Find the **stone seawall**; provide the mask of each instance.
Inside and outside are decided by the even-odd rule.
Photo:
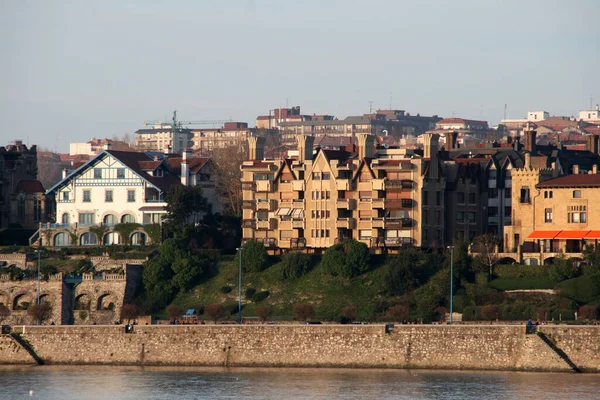
[[[107,364],[240,366],[408,368],[425,368],[542,371],[572,371],[571,367],[548,345],[536,335],[526,335],[524,326],[461,326],[401,325],[387,332],[384,325],[228,325],[170,326],[135,326],[133,333],[125,333],[125,326],[27,326],[14,328],[32,347],[39,357],[49,364]],[[542,327],[546,332],[579,368],[587,372],[600,372],[600,327]],[[0,364],[11,363],[11,355],[3,346],[0,350]]]

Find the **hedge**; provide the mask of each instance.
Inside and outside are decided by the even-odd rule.
[[[511,265],[499,265],[494,268],[494,273],[498,278],[513,279],[521,278],[542,277],[548,276],[548,266],[541,265],[535,266],[521,265],[513,264]]]
[[[546,276],[544,277],[531,277],[511,279],[505,279],[501,278],[493,280],[489,283],[489,287],[499,290],[516,290],[539,289],[553,289],[557,283],[552,280]]]
[[[463,309],[462,318],[463,321],[476,321],[481,320],[481,307],[477,306],[468,306]]]
[[[560,287],[561,295],[582,303],[590,303],[600,297],[600,274],[595,274],[591,275],[587,275],[561,282],[559,286]]]
[[[560,310],[555,310],[552,314],[552,319],[555,321],[574,321],[575,319],[574,311],[573,310],[565,309],[558,309]]]

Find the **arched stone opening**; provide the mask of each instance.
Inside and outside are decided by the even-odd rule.
[[[509,264],[515,264],[516,262],[517,261],[513,258],[509,257],[505,257],[500,259],[499,259],[497,263],[498,264],[504,265]]]
[[[12,302],[12,310],[27,310],[32,304],[31,296],[27,293],[22,293],[15,296]]]
[[[77,296],[76,296],[74,304],[74,310],[90,310],[91,306],[91,297],[86,293],[84,293]]]
[[[131,244],[135,246],[139,246],[146,245],[148,240],[147,241],[147,237],[146,233],[142,232],[134,232],[131,237]]]
[[[69,234],[65,232],[59,232],[54,236],[53,241],[53,246],[58,246],[56,247],[63,246],[70,246],[71,244],[71,238]]]
[[[115,310],[116,308],[117,301],[116,296],[115,296],[111,293],[105,293],[98,297],[97,304],[97,310]]]
[[[121,243],[121,237],[119,233],[115,232],[109,232],[104,235],[103,240],[103,244],[106,245],[116,245]]]
[[[121,218],[121,223],[135,223],[135,216],[131,214],[123,214]]]
[[[80,245],[83,246],[92,246],[97,245],[97,238],[95,234],[91,232],[85,232],[87,233],[83,233],[80,237]]]

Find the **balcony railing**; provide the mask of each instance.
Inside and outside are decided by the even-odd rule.
[[[273,187],[273,182],[269,180],[258,180],[260,181],[256,181],[256,191],[259,192],[268,192],[272,191]]]
[[[290,244],[291,248],[305,248],[306,246],[306,239],[304,238],[291,238],[290,240]]]
[[[305,223],[304,219],[294,219],[292,222],[292,228],[299,229],[304,229],[305,227]]]
[[[350,199],[340,198],[342,199],[337,199],[337,202],[336,207],[339,209],[353,210],[356,209],[356,200],[354,199]]]
[[[242,190],[250,190],[254,191],[256,189],[256,185],[255,182],[249,181],[251,182],[242,182]]]
[[[304,180],[296,180],[292,181],[292,190],[295,191],[304,191],[305,189],[305,184]]]
[[[242,227],[245,228],[253,228],[253,230],[256,226],[256,221],[252,219],[246,219],[242,221]]]
[[[337,221],[337,228],[352,229],[354,229],[356,224],[356,220],[355,219],[350,217],[345,217],[347,218],[337,218],[336,223]]]
[[[405,237],[387,238],[380,237],[376,238],[371,238],[371,247],[396,247],[409,246],[413,244],[414,240],[409,237]]]
[[[259,210],[273,211],[275,207],[275,201],[266,199],[258,199],[256,203],[256,209]]]
[[[261,243],[266,247],[272,248],[277,247],[277,240],[274,238],[263,238],[261,239],[254,239],[257,241]]]
[[[372,202],[372,207],[376,209],[383,208],[385,207],[385,199],[381,198],[374,198],[370,201]]]
[[[247,209],[256,210],[256,201],[254,200],[243,200],[242,203],[242,207],[243,209]]]

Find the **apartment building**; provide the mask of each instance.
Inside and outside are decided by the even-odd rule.
[[[361,241],[377,252],[392,251],[406,245],[425,246],[444,246],[444,179],[440,172],[440,162],[438,158],[438,135],[430,135],[422,155],[407,149],[375,148],[375,136],[362,132],[358,137],[358,150],[351,147],[343,150],[313,150],[314,136],[298,135],[298,156],[281,160],[264,160],[264,139],[250,138],[250,160],[242,164],[243,214],[243,240],[257,239],[274,252],[296,249],[319,252],[344,239],[351,238]]]
[[[167,158],[156,155],[152,157],[145,153],[108,150],[103,152],[79,167],[47,191],[47,196],[55,208],[56,223],[40,225],[38,232],[32,237],[31,242],[36,242],[41,239],[45,246],[96,245],[108,245],[124,243],[143,245],[152,241],[147,226],[161,223],[166,213],[166,193],[172,187],[179,184],[201,186],[205,189],[207,199],[215,211],[220,210],[219,203],[214,192],[214,178],[210,169],[211,163],[208,159],[189,157],[189,152],[184,151],[182,157]],[[121,237],[121,233],[114,227],[127,223],[139,224],[126,238]]]
[[[177,127],[174,130],[172,125],[166,124],[157,124],[150,128],[138,129],[135,133],[135,146],[138,151],[163,151],[166,149],[173,153],[180,153],[186,148],[191,148],[193,145],[193,136],[192,129]]]

